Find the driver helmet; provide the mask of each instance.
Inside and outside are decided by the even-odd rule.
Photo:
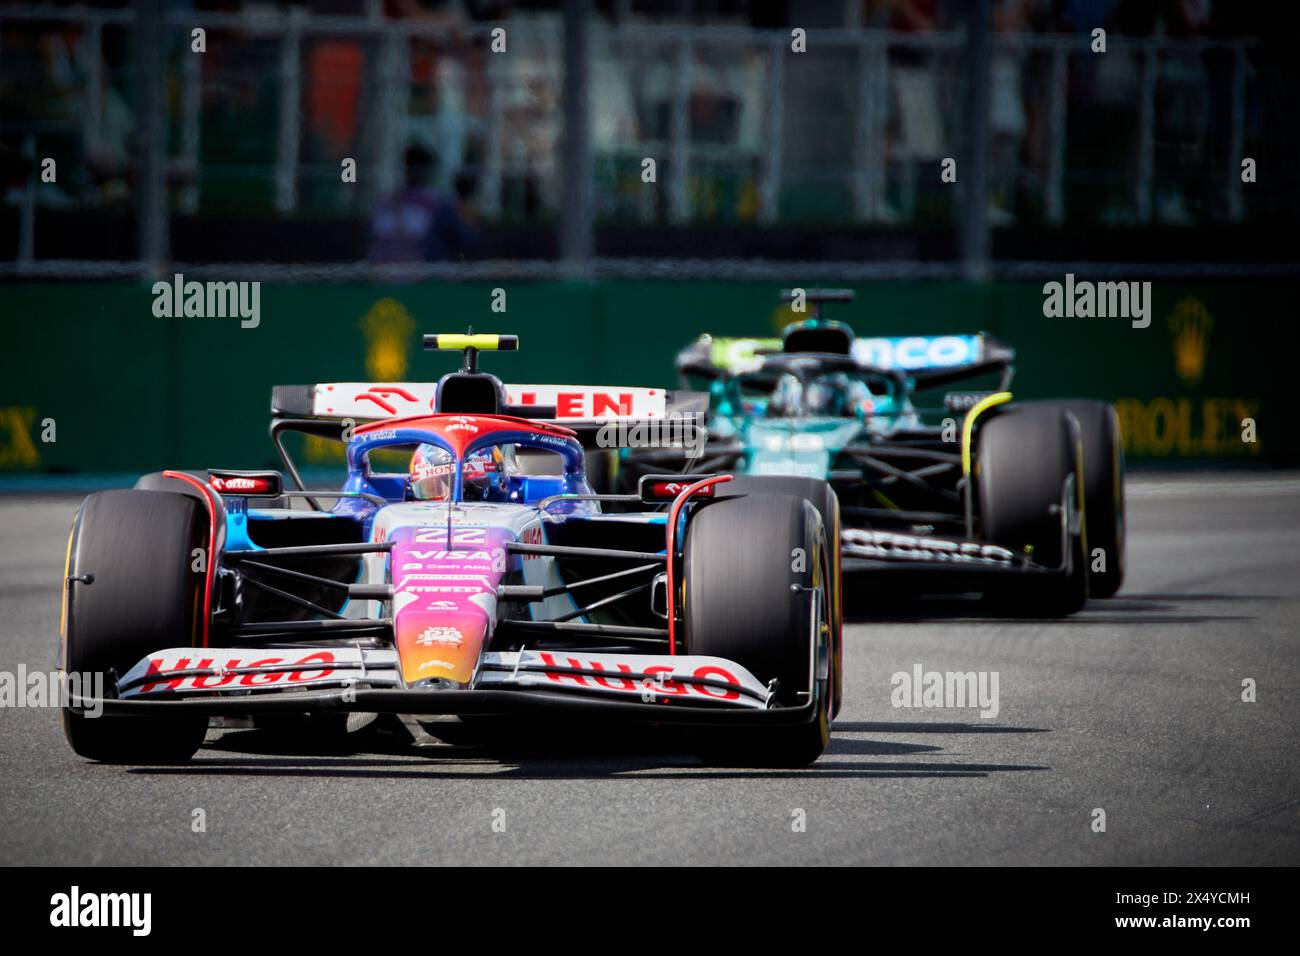
[[[794,374],[785,373],[780,376],[769,398],[766,410],[769,417],[790,417],[798,415],[801,409],[803,388],[798,378]]]
[[[805,388],[804,401],[806,412],[811,415],[834,417],[845,417],[870,414],[874,408],[869,388],[863,383],[854,380],[844,373],[833,373],[818,377]]]
[[[804,403],[807,414],[821,416],[839,416],[843,414],[845,383],[840,380],[843,376],[831,375],[823,375],[809,383],[804,392]]]
[[[445,500],[452,494],[455,459],[449,452],[433,444],[420,444],[412,455],[409,473],[409,482],[413,497],[418,500]],[[466,498],[481,497],[493,475],[502,469],[503,454],[498,447],[477,451],[465,457],[462,464],[462,473]]]

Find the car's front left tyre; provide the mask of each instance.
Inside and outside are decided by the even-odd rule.
[[[1109,598],[1119,591],[1124,579],[1126,565],[1125,540],[1126,535],[1123,450],[1118,416],[1112,404],[1100,401],[1077,400],[1050,403],[1071,413],[1079,423],[1083,462],[1082,478],[1084,490],[1089,571],[1088,575],[1089,597]]]
[[[828,612],[831,631],[832,673],[832,717],[838,715],[843,701],[843,608],[841,540],[842,524],[839,498],[828,481],[808,477],[736,475],[732,481],[717,486],[717,494],[723,498],[753,492],[768,494],[789,494],[805,498],[816,507],[825,529],[829,560],[828,567],[832,596]]]
[[[732,766],[791,767],[809,765],[821,755],[829,740],[833,708],[831,624],[838,583],[832,575],[826,531],[816,505],[803,497],[786,494],[747,493],[742,496],[722,498],[700,507],[687,523],[683,545],[683,626],[686,653],[719,657],[741,665],[762,682],[774,687],[778,707],[806,709],[807,719],[795,725],[745,728],[709,736],[700,750],[706,762]]]
[[[1006,408],[981,427],[978,439],[975,481],[983,540],[1031,558],[1038,567],[1052,570],[992,576],[984,593],[986,600],[999,612],[1016,616],[1060,617],[1075,613],[1085,605],[1088,595],[1083,488],[1083,464],[1078,422],[1068,411],[1054,406],[1032,404]]]

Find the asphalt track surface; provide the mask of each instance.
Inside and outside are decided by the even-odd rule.
[[[1120,595],[1066,621],[1007,621],[980,617],[963,602],[897,604],[853,624],[846,632],[846,702],[827,754],[808,770],[774,772],[714,769],[679,751],[683,741],[624,734],[506,737],[483,748],[409,744],[371,733],[354,753],[313,750],[294,736],[258,730],[210,731],[206,747],[188,768],[114,768],[82,761],[66,747],[53,709],[0,709],[0,862],[7,864],[518,864],[537,863],[798,864],[1300,864],[1300,478],[1275,475],[1145,478],[1130,485],[1130,579]],[[0,671],[52,667],[65,534],[76,502],[68,497],[0,496]],[[928,670],[998,672],[1000,712],[987,720],[972,710],[891,707],[891,675],[918,665]],[[1257,682],[1257,702],[1241,701],[1245,678]],[[1105,833],[1092,830],[1097,807],[1105,811]],[[206,815],[206,832],[193,832],[196,808]]]

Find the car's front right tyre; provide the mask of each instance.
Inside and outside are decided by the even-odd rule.
[[[81,674],[84,693],[87,677],[100,674],[106,687],[153,651],[196,643],[202,624],[205,575],[207,538],[202,503],[190,496],[166,491],[118,490],[95,493],[84,501],[72,525],[64,587],[64,629],[60,666],[64,674]],[[194,715],[134,716],[101,714],[94,717],[65,706],[61,714],[65,737],[78,755],[106,763],[174,763],[189,760],[203,743],[208,718]],[[201,552],[204,564],[195,561]]]

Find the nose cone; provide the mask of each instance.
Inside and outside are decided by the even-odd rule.
[[[409,608],[397,614],[395,621],[396,642],[403,680],[408,686],[433,677],[465,685],[472,679],[488,630],[488,620],[477,608],[446,611],[431,611],[418,608]]]
[[[398,528],[392,533],[393,549],[390,556],[394,589],[393,608],[395,639],[403,681],[409,686],[433,678],[467,685],[473,677],[485,642],[490,638],[496,617],[497,603],[496,592],[507,567],[505,545],[515,537],[506,529],[453,529],[452,543],[448,544],[446,527],[440,528]]]

